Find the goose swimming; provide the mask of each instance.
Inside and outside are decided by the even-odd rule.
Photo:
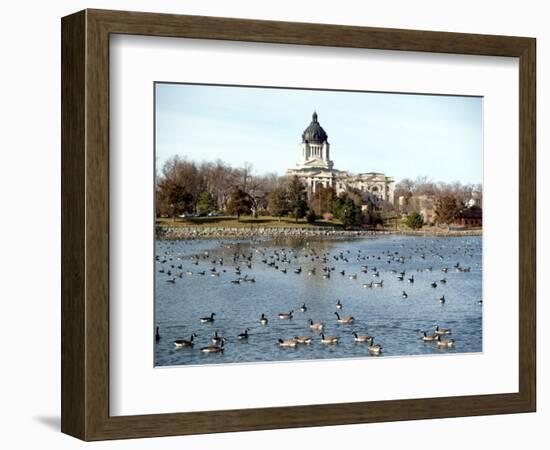
[[[353,330],[352,334],[354,337],[354,341],[357,342],[369,342],[373,336],[367,335],[359,335],[354,331]]]
[[[297,343],[298,342],[294,339],[289,339],[285,340],[281,339],[278,339],[278,343],[280,347],[296,347]]]
[[[380,354],[382,351],[382,346],[379,344],[375,344],[374,341],[374,337],[371,337],[369,346],[368,347],[369,352],[373,353],[374,354]]]
[[[189,340],[182,339],[176,340],[174,342],[175,347],[178,348],[186,347],[190,347],[194,346],[194,337],[198,336],[194,333],[190,336]]]
[[[216,314],[214,313],[210,313],[212,314],[208,317],[204,317],[200,318],[200,322],[203,323],[210,323],[214,322],[214,318]]]
[[[310,329],[319,331],[323,330],[324,326],[324,324],[320,322],[314,323],[312,319],[309,319],[309,325],[308,325]]]
[[[355,317],[351,316],[341,318],[338,312],[334,312],[337,318],[337,322],[341,324],[348,324],[353,323],[355,319],[353,318]]]
[[[339,340],[339,337],[335,336],[325,336],[322,332],[321,335],[321,343],[327,345],[337,344]]]
[[[211,345],[206,347],[201,348],[201,352],[208,353],[223,353],[224,351],[225,339],[222,338],[220,346],[215,345]]]

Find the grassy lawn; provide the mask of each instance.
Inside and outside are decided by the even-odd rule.
[[[262,216],[255,218],[248,216],[242,216],[238,222],[235,216],[219,216],[217,217],[203,217],[181,218],[172,219],[170,218],[157,218],[156,225],[163,227],[219,227],[242,228],[270,227],[283,227],[287,228],[292,227],[321,227],[325,226],[329,227],[342,228],[341,222],[334,220],[331,221],[319,220],[313,224],[309,224],[305,219],[298,219],[298,223],[292,218],[288,218],[284,217],[279,220],[278,218],[269,216]]]

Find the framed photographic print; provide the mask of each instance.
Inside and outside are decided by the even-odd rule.
[[[62,432],[87,440],[177,435],[535,411],[536,401],[535,256],[535,38],[526,38],[98,10],[85,10],[62,19]]]

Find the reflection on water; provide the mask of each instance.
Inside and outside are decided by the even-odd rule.
[[[351,240],[226,242],[211,240],[177,241],[156,241],[156,274],[155,317],[162,338],[155,344],[155,366],[321,359],[353,357],[374,357],[368,350],[368,343],[355,343],[352,333],[375,335],[375,342],[383,346],[382,356],[482,352],[482,237],[429,238],[405,236],[384,236]],[[456,344],[451,348],[439,348],[435,342],[422,342],[421,331],[433,332],[436,324],[452,330],[451,337]],[[325,334],[341,337],[337,345],[322,345],[318,332],[308,329],[308,319],[325,324]],[[224,353],[204,353],[199,350],[210,344],[215,331],[226,338]],[[277,341],[305,335],[313,337],[312,344],[281,348]],[[354,316],[353,324],[338,324],[335,315],[337,299],[342,303],[341,316]],[[173,340],[188,339],[193,332],[197,334],[193,347],[175,348]],[[201,324],[199,318],[216,314],[214,322]],[[277,314],[292,311],[293,319],[280,320]],[[362,285],[383,281],[383,287],[366,288]],[[249,327],[249,339],[236,338]],[[259,324],[262,312],[268,318],[268,325]],[[398,279],[401,271],[405,272],[403,282]],[[305,302],[307,311],[299,311]],[[414,283],[407,282],[412,275]],[[401,297],[404,290],[408,298]]]

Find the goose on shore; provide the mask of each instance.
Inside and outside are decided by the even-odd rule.
[[[278,316],[279,319],[284,319],[282,320],[288,319],[292,319],[293,315],[293,311],[292,310],[287,313],[279,313]]]
[[[206,347],[201,348],[201,352],[208,353],[223,353],[224,349],[225,339],[222,338],[220,346],[215,345],[211,345]]]
[[[268,324],[268,320],[264,313],[262,313],[260,320],[260,324],[262,325],[266,325]]]
[[[190,336],[189,340],[182,339],[176,340],[174,342],[175,347],[178,348],[186,347],[190,347],[194,346],[194,337],[198,336],[194,333]]]
[[[288,339],[284,340],[282,339],[278,339],[278,345],[281,347],[296,347],[297,343],[298,342],[294,339]]]
[[[340,316],[338,312],[334,312],[337,318],[337,322],[341,324],[348,324],[353,323],[355,319],[354,318],[353,316],[344,317],[340,317]]]
[[[203,323],[210,323],[214,322],[215,313],[210,313],[212,314],[208,317],[204,317],[200,318],[200,322]]]
[[[313,330],[317,330],[319,331],[323,330],[324,326],[324,324],[320,322],[314,323],[312,319],[309,319],[309,328]]]
[[[380,354],[382,351],[382,346],[379,344],[375,344],[374,341],[374,337],[371,337],[369,346],[368,347],[369,352],[373,353],[374,354]]]
[[[358,335],[355,330],[354,332],[353,330],[352,334],[354,337],[354,341],[357,342],[369,342],[373,336],[367,335]]]
[[[337,344],[339,340],[339,337],[335,336],[325,336],[322,332],[321,335],[321,343],[327,345]]]

